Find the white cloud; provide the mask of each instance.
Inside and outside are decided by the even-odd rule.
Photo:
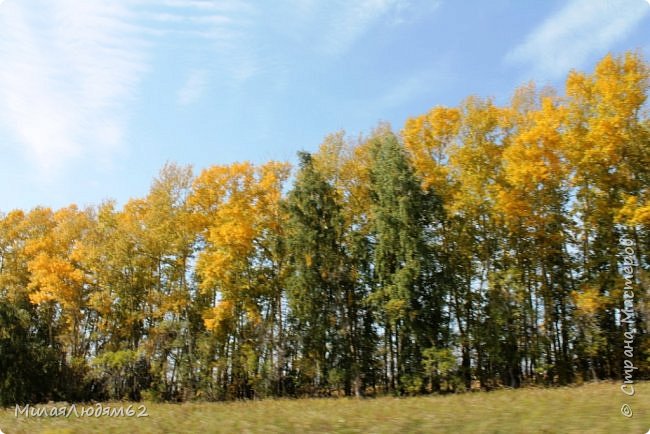
[[[572,68],[582,66],[591,55],[609,50],[616,43],[624,39],[640,22],[650,10],[643,0],[571,0],[569,3],[531,32],[523,43],[517,46],[507,54],[505,61],[511,64],[519,64],[527,66],[533,76],[549,79],[559,78]]]
[[[179,40],[186,45],[185,51],[202,59],[196,70],[191,73],[185,86],[177,95],[180,104],[188,104],[193,102],[195,93],[200,92],[206,81],[208,75],[219,75],[221,85],[243,82],[258,72],[257,62],[252,49],[255,45],[252,41],[257,18],[265,18],[258,15],[258,10],[243,0],[165,0],[143,14],[151,31],[158,35],[169,38],[165,42],[177,45]]]
[[[398,7],[404,7],[404,0],[360,0],[358,1],[346,1],[340,4],[335,10],[340,11],[332,17],[329,26],[329,30],[325,35],[323,46],[325,53],[332,55],[339,55],[347,51],[356,41],[359,37],[363,36],[378,19],[383,16],[393,8]]]
[[[219,14],[203,15],[196,16],[177,14],[179,13],[169,13],[166,12],[162,13],[156,13],[151,15],[151,19],[164,23],[181,23],[194,25],[209,24],[222,25],[231,23],[232,19],[226,15]]]
[[[179,90],[177,96],[177,100],[180,105],[189,105],[199,100],[207,88],[208,82],[208,75],[206,70],[192,70],[189,74],[187,79],[184,84]]]
[[[127,4],[115,2],[80,2],[73,0],[60,0],[55,2],[35,1],[5,2],[0,11],[0,121],[24,148],[25,155],[47,175],[65,166],[73,158],[83,156],[94,156],[102,158],[120,146],[124,128],[123,105],[134,97],[138,83],[146,70],[143,41],[131,23],[132,15]]]
[[[392,25],[402,25],[409,24],[429,15],[436,11],[442,4],[442,0],[426,0],[422,1],[408,0],[400,0],[395,3],[393,14],[391,14],[392,18]]]
[[[253,10],[252,6],[244,0],[166,0],[161,3],[164,6],[181,9],[193,9],[205,11],[249,12]]]
[[[358,0],[354,1],[338,0],[321,1],[317,0],[290,0],[287,4],[289,11],[285,11],[285,19],[282,23],[282,31],[292,36],[294,40],[307,44],[326,55],[334,57],[345,54],[362,37],[374,27],[382,24],[387,25],[399,25],[409,23],[433,12],[441,4],[441,0]]]
[[[410,23],[424,16],[428,16],[441,5],[442,0],[331,0],[327,1],[309,0],[291,0],[289,5],[300,28],[299,36],[303,39],[305,34],[320,35],[316,47],[325,54],[334,57],[342,55],[352,48],[356,42],[374,27],[381,24],[388,25],[400,25]]]
[[[383,93],[373,105],[377,109],[391,109],[410,102],[415,98],[422,96],[429,96],[431,92],[448,86],[455,77],[450,71],[448,63],[444,61],[439,61],[434,68],[417,71],[385,89]]]
[[[154,44],[201,39],[200,43],[188,46],[204,47],[207,41],[210,45],[203,58],[218,58],[222,69],[231,70],[234,82],[255,73],[254,59],[242,51],[242,41],[248,24],[246,20],[255,10],[243,0],[167,0],[159,3],[153,0],[89,1],[67,0],[23,0],[3,3],[0,9],[0,126],[14,138],[1,144],[6,147],[12,142],[21,147],[24,156],[44,175],[52,175],[68,168],[73,161],[106,162],[123,145],[130,115],[128,108],[136,99],[142,79],[148,70]],[[213,71],[210,65],[198,65],[176,95],[179,104],[191,104],[200,98]]]

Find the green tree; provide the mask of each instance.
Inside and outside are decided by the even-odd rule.
[[[303,152],[299,154],[300,168],[286,201],[287,219],[287,249],[289,256],[291,272],[287,282],[289,307],[294,324],[294,331],[297,342],[295,369],[308,391],[318,391],[329,387],[330,371],[335,369],[344,370],[349,365],[350,351],[343,334],[345,318],[341,315],[346,302],[343,298],[351,285],[346,253],[342,235],[343,220],[335,189],[316,168],[311,155]]]
[[[387,130],[374,138],[371,150],[372,160],[370,168],[371,204],[375,288],[371,298],[380,313],[379,321],[383,330],[385,362],[390,388],[403,394],[409,380],[418,384],[424,377],[421,359],[423,348],[440,345],[444,296],[438,283],[436,260],[427,242],[427,232],[435,222],[435,209],[438,204],[434,195],[425,195],[421,188],[421,182],[415,175],[405,151],[394,134]]]

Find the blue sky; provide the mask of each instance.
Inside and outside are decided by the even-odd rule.
[[[566,73],[573,68],[588,70],[606,53],[636,48],[650,60],[650,0],[486,1],[418,0],[280,0],[276,1],[218,0],[121,0],[109,1],[49,0],[0,0],[0,211],[38,206],[62,207],[74,202],[84,207],[112,198],[123,204],[129,197],[142,197],[166,160],[193,165],[196,173],[207,166],[248,160],[259,163],[272,159],[294,161],[296,150],[315,150],[326,134],[343,129],[352,137],[370,130],[380,121],[388,121],[399,131],[405,119],[437,105],[455,105],[471,93],[505,103],[517,86],[531,80],[561,88]]]

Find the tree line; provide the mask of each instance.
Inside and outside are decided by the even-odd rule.
[[[529,84],[517,89],[508,105],[498,106],[491,100],[471,96],[455,107],[438,107],[409,119],[397,133],[384,123],[355,140],[340,132],[327,136],[316,153],[299,152],[296,170],[286,163],[212,165],[194,176],[192,168],[166,163],[145,198],[134,198],[119,208],[113,200],[85,208],[16,210],[0,215],[0,404],[61,400],[147,399],[166,400],[214,400],[268,397],[438,393],[538,384],[551,385],[623,377],[627,325],[620,314],[625,307],[620,238],[632,240],[636,259],[634,271],[634,321],[633,360],[638,378],[650,375],[648,280],[650,236],[650,119],[646,102],[650,67],[637,53],[605,56],[590,73],[571,71],[563,93]]]

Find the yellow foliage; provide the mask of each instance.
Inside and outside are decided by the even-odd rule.
[[[650,199],[649,201],[650,190],[646,190],[638,195],[623,195],[623,199],[621,208],[617,212],[615,216],[615,222],[629,226],[642,225],[650,225]]]
[[[566,169],[561,158],[562,138],[561,132],[565,121],[565,113],[549,96],[541,99],[541,106],[537,111],[528,107],[525,113],[510,113],[516,119],[512,123],[513,131],[503,152],[503,179],[498,188],[496,208],[506,217],[506,222],[515,227],[521,224],[530,226],[543,222],[545,209],[553,209],[553,204],[561,200],[560,194],[566,177]]]
[[[282,196],[282,187],[289,175],[290,166],[286,163],[272,161],[258,167],[248,163],[237,163],[227,166],[214,166],[203,171],[194,182],[189,201],[195,213],[201,216],[198,220],[207,246],[198,255],[196,269],[201,281],[200,288],[205,293],[216,291],[225,299],[204,314],[204,323],[209,330],[217,330],[233,318],[233,303],[244,302],[247,307],[247,316],[250,321],[259,321],[258,297],[261,292],[257,272],[251,264],[267,236],[281,233],[283,217],[280,203]]]
[[[569,127],[565,134],[564,149],[568,162],[575,170],[573,177],[573,185],[581,185],[587,182],[606,191],[614,185],[627,186],[632,179],[629,165],[631,161],[625,156],[638,154],[643,144],[642,132],[638,127],[638,115],[645,102],[650,74],[648,67],[635,53],[628,53],[624,56],[616,58],[610,54],[599,62],[593,74],[587,74],[572,72],[567,79],[568,113]]]
[[[449,155],[449,149],[455,142],[461,126],[461,111],[455,108],[435,107],[427,114],[417,117],[407,119],[402,134],[405,147],[411,156],[414,167],[419,176],[423,179],[423,188],[432,189],[445,197],[448,191],[449,181],[449,170],[447,166],[447,162]]]
[[[215,307],[207,310],[203,315],[204,323],[207,329],[213,331],[218,329],[234,319],[233,303],[228,300],[221,300]]]
[[[574,292],[573,294],[574,302],[579,313],[579,314],[590,315],[594,315],[598,310],[602,308],[604,301],[603,297],[599,295],[598,290],[595,288],[590,287],[580,292]]]
[[[57,301],[65,308],[76,308],[80,307],[80,298],[84,277],[82,272],[63,259],[51,257],[44,253],[40,253],[34,260],[30,261],[28,266],[32,276],[28,289],[36,290],[29,295],[31,302],[37,304],[50,301]]]

